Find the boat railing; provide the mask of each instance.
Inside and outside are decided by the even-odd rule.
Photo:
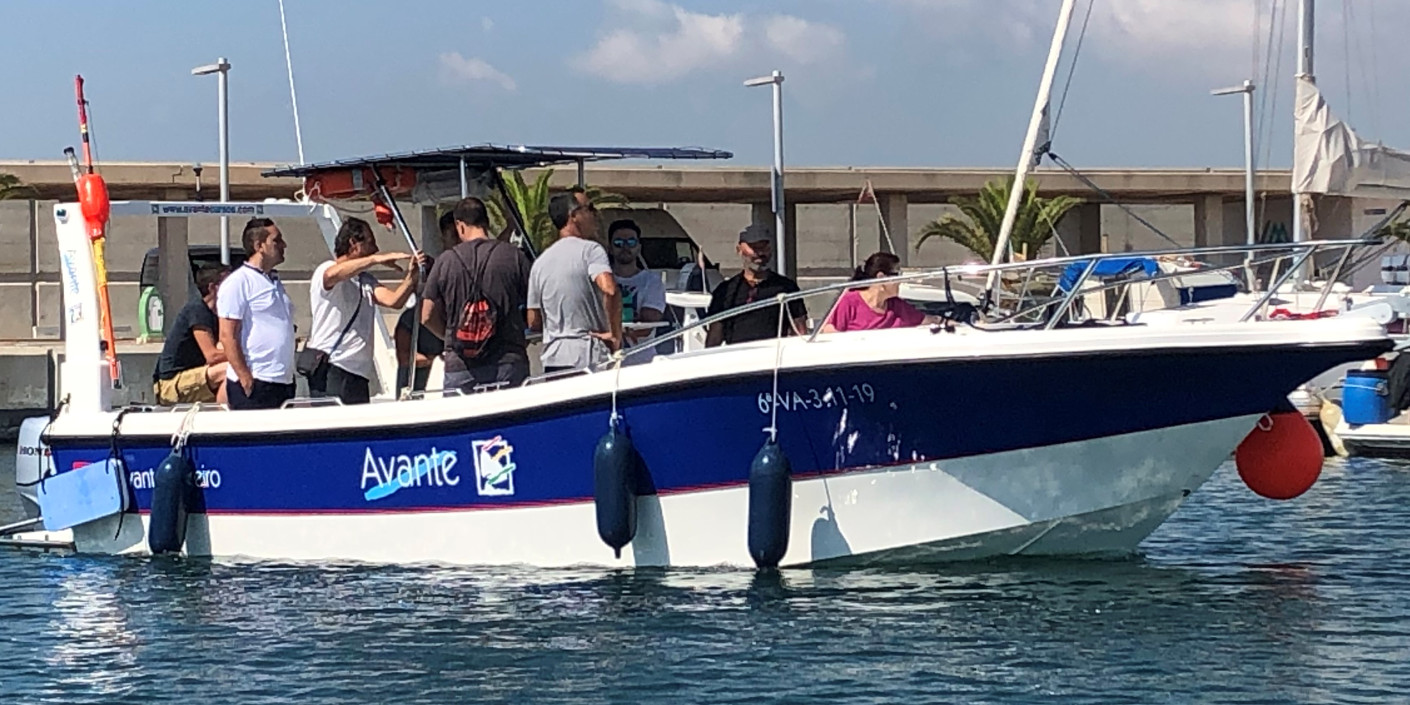
[[[886,278],[885,283],[920,283],[937,280],[950,284],[952,280],[996,273],[1000,275],[1022,275],[1026,288],[1038,271],[1063,269],[1081,263],[1084,269],[1069,288],[1059,290],[1059,294],[1025,307],[1010,311],[994,307],[977,313],[982,316],[997,316],[982,322],[993,324],[1015,324],[1025,316],[1048,311],[1041,321],[1043,328],[1050,329],[1059,325],[1079,297],[1139,282],[1147,284],[1205,273],[1274,265],[1271,284],[1239,320],[1247,321],[1264,308],[1276,293],[1317,254],[1341,251],[1336,265],[1322,286],[1317,308],[1324,304],[1341,273],[1351,252],[1358,248],[1382,243],[1379,239],[1350,240],[1314,240],[1298,242],[1174,249],[1142,252],[1101,253],[1005,263],[951,265],[908,272]],[[610,369],[620,359],[624,360],[726,320],[772,307],[785,307],[790,303],[876,285],[877,279],[835,283],[751,303],[709,316],[626,349],[609,361],[598,364],[596,370]],[[1159,273],[1134,280],[1108,281],[1085,286],[1100,262],[1116,259],[1150,258],[1158,260],[1178,258],[1193,259],[1218,255],[1246,255],[1237,262],[1224,265],[1206,265],[1196,269]],[[835,301],[808,338],[814,339],[832,313]],[[1285,269],[1277,266],[1281,261],[1294,260]]]
[[[1336,265],[1317,290],[1319,297],[1314,309],[1321,309],[1325,303],[1345,266],[1348,257],[1356,247],[1375,244],[1379,241],[1367,240],[1363,241],[1329,241],[1325,247],[1296,248],[1293,252],[1277,252],[1260,258],[1253,257],[1234,263],[1219,265],[1205,264],[1196,269],[1168,271],[1135,279],[1121,278],[1085,286],[1097,264],[1095,260],[1087,266],[1069,291],[1064,291],[1062,296],[1033,304],[997,319],[995,323],[1015,321],[1053,307],[1056,303],[1060,308],[1047,321],[1047,328],[1054,327],[1068,311],[1069,302],[1081,297],[1136,284],[1149,284],[1190,277],[1191,275],[1251,269],[1273,264],[1273,285],[1261,294],[1260,299],[1241,316],[1240,321],[1247,321],[1265,309],[1268,303],[1309,259],[1319,251],[1341,249],[1343,253]],[[1285,270],[1278,266],[1287,259],[1295,259]],[[1141,253],[1124,253],[1121,257],[1141,256]],[[1288,246],[1274,246],[1283,251]]]

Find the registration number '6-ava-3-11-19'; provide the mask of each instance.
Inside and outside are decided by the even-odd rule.
[[[875,404],[876,396],[874,388],[868,382],[846,386],[836,386],[795,390],[781,390],[776,394],[762,392],[757,395],[757,407],[760,413],[766,414],[771,412],[775,406],[782,411],[794,411],[811,409],[842,408],[851,405]]]

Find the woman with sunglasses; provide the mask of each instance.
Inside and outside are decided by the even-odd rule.
[[[855,270],[852,281],[883,280],[870,286],[848,289],[840,297],[830,316],[820,332],[825,333],[910,327],[939,322],[939,317],[927,315],[899,297],[900,283],[885,281],[899,275],[899,257],[889,252],[877,252],[869,257],[864,264]]]

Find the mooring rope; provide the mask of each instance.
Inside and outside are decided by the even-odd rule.
[[[779,314],[779,323],[777,327],[776,352],[772,382],[772,395],[770,399],[770,426],[765,430],[769,433],[770,443],[777,443],[777,419],[779,376],[779,372],[781,365],[783,342],[783,327],[785,318],[787,314],[787,303],[784,293],[777,296],[780,305]]]
[[[618,395],[620,384],[620,374],[624,357],[622,350],[617,350],[613,355],[615,366],[614,383],[611,398],[611,415],[609,419],[609,428],[616,428],[616,424],[621,418],[618,411]]]

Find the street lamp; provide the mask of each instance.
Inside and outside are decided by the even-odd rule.
[[[1255,225],[1254,186],[1253,110],[1253,94],[1256,87],[1252,81],[1246,79],[1242,85],[1214,90],[1210,93],[1215,96],[1242,94],[1243,98],[1246,210],[1246,234],[1247,244],[1254,245],[1256,240]],[[1248,252],[1246,259],[1252,258],[1253,252]]]
[[[228,120],[228,73],[231,65],[225,57],[220,57],[215,64],[196,67],[191,72],[193,76],[218,74],[218,114],[220,202],[229,202],[229,143]],[[220,232],[221,238],[220,247],[221,261],[223,265],[230,265],[229,216],[222,215],[220,222]]]
[[[785,78],[780,71],[774,70],[771,75],[749,79],[744,82],[745,87],[754,87],[768,85],[772,85],[774,140],[774,160],[771,177],[771,204],[775,219],[775,238],[778,250],[777,255],[780,272],[786,276],[795,276],[789,265],[787,243],[785,236],[785,209],[783,185],[783,133],[782,110],[782,85]]]

